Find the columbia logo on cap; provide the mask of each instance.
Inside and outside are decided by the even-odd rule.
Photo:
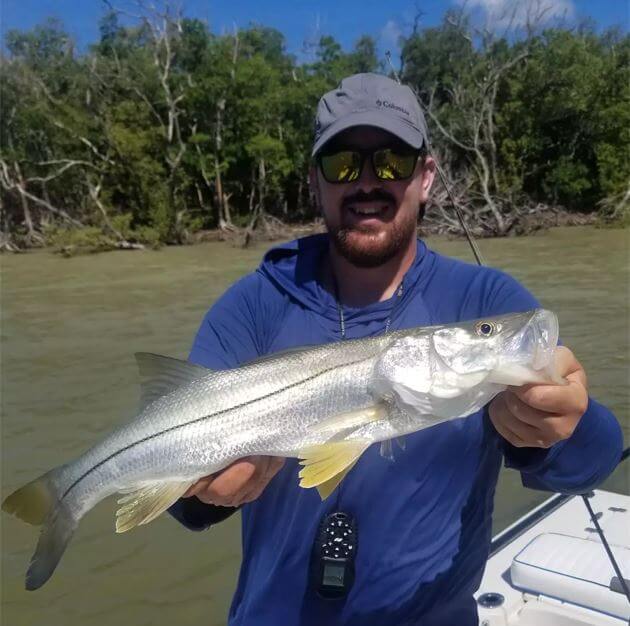
[[[408,116],[410,115],[409,111],[403,108],[386,100],[384,101],[377,99],[375,104],[379,107],[382,107],[394,109],[399,111],[407,115]]]

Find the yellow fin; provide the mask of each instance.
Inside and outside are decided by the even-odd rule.
[[[387,407],[383,402],[378,404],[354,411],[338,414],[325,419],[310,427],[309,430],[315,432],[325,432],[332,431],[335,433],[345,429],[358,427],[371,422],[387,418]]]
[[[301,487],[306,488],[319,486],[331,482],[323,487],[324,492],[334,488],[370,444],[369,441],[354,440],[350,441],[331,442],[300,451],[298,456],[303,459],[301,463],[303,467],[299,474]],[[341,474],[336,484],[332,479]]]
[[[138,525],[145,524],[156,518],[182,496],[191,484],[191,480],[186,482],[158,483],[143,487],[118,500],[118,504],[122,505],[116,513],[116,533],[122,533]]]
[[[327,481],[318,485],[317,488],[321,499],[324,500],[330,496],[352,468],[355,464],[356,460],[335,476]]]
[[[41,526],[54,509],[57,503],[58,496],[50,479],[51,474],[59,470],[53,470],[18,489],[7,497],[2,504],[2,510],[13,515],[30,524]]]

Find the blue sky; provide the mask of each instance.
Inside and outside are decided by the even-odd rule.
[[[396,50],[396,42],[399,35],[409,33],[417,7],[423,11],[420,25],[429,26],[438,24],[446,10],[465,1],[476,17],[491,24],[496,28],[502,28],[501,14],[505,14],[505,6],[515,2],[522,7],[527,0],[383,0],[376,2],[372,0],[233,0],[227,1],[195,0],[182,0],[184,15],[204,19],[215,33],[233,29],[233,23],[242,28],[253,22],[275,27],[285,35],[289,52],[305,60],[304,41],[315,41],[322,34],[332,35],[348,50],[361,34],[370,34],[377,39],[381,53],[388,49]],[[101,0],[0,0],[0,19],[2,34],[11,28],[28,29],[50,16],[58,17],[82,50],[98,38],[98,21],[106,9]],[[600,29],[618,24],[625,32],[629,30],[629,1],[623,0],[536,0],[550,7],[546,14],[549,19],[562,15],[567,24],[574,24],[583,17],[593,18]],[[115,6],[132,6],[128,0],[118,2],[111,0]],[[517,11],[516,20],[524,18]]]

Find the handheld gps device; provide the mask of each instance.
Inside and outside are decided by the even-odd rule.
[[[311,576],[314,589],[321,597],[330,599],[341,598],[347,595],[353,584],[355,577],[355,570],[354,566],[358,543],[356,522],[349,514],[342,512],[335,512],[325,517],[320,524],[313,548],[311,567]]]

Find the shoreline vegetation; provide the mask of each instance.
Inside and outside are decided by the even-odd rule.
[[[550,21],[539,3],[528,3],[526,21],[514,15],[495,16],[495,27],[480,23],[462,8],[447,10],[440,26],[422,28],[420,12],[399,42],[400,59],[379,58],[375,38],[364,34],[348,52],[328,34],[306,42],[301,61],[286,51],[283,33],[256,23],[229,33],[214,34],[205,22],[188,18],[168,3],[149,4],[139,0],[133,15],[112,4],[100,21],[100,38],[80,54],[62,24],[52,19],[30,30],[6,32],[0,67],[3,95],[0,102],[0,250],[18,252],[42,246],[66,255],[117,249],[139,249],[223,239],[242,246],[256,240],[276,240],[323,229],[307,189],[314,112],[319,97],[351,73],[372,71],[399,76],[416,92],[427,119],[434,152],[442,166],[456,203],[475,237],[526,235],[551,226],[580,224],[630,227],[630,35],[618,27],[600,33],[593,22]],[[437,181],[420,228],[422,233],[463,236],[445,187]]]
[[[236,248],[245,248],[254,243],[265,242],[269,243],[289,240],[325,232],[325,226],[322,218],[300,223],[286,223],[271,216],[264,216],[259,227],[250,232],[247,228],[234,227],[229,229],[203,229],[186,235],[184,240],[176,244],[164,244],[156,242],[150,244],[117,239],[91,229],[65,230],[53,237],[45,244],[31,247],[4,249],[14,253],[26,253],[30,250],[42,250],[65,257],[124,250],[157,250],[166,245],[193,245],[222,242]],[[626,227],[616,222],[609,223],[601,220],[595,212],[577,214],[559,210],[536,211],[523,217],[508,236],[519,236],[534,235],[556,227],[593,226],[597,228],[613,228]],[[441,224],[425,220],[417,227],[418,236],[422,238],[438,236],[450,239],[462,239],[466,236],[460,231],[448,231]],[[476,238],[484,237],[484,233],[472,229],[472,235]]]

